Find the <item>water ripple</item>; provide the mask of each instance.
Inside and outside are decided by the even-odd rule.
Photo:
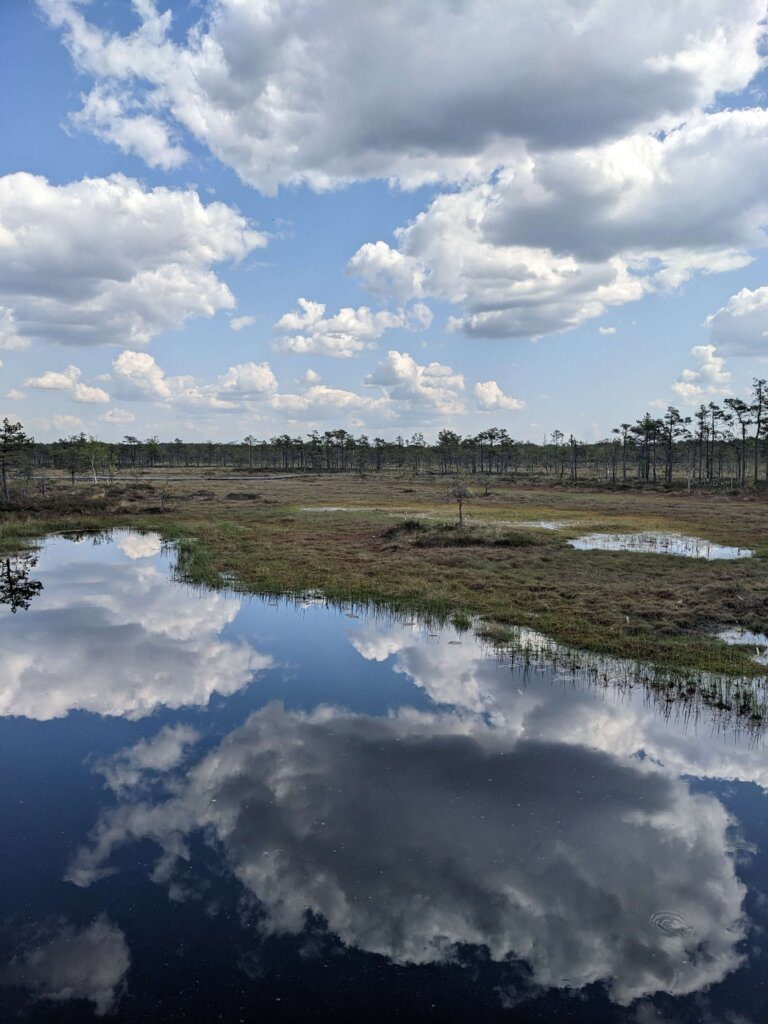
[[[656,911],[650,915],[650,923],[661,931],[666,935],[671,936],[692,935],[695,930],[683,913],[678,911],[665,909]]]

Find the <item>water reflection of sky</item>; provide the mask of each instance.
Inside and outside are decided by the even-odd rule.
[[[592,533],[569,541],[570,546],[580,550],[626,551],[640,553],[662,554],[710,560],[735,559],[751,557],[753,553],[752,549],[716,544],[705,539],[671,532],[655,531],[638,533]]]
[[[26,613],[1,611],[0,778],[4,823],[0,885],[0,1011],[34,1020],[82,1020],[93,1014],[133,1020],[469,1019],[609,1021],[761,1021],[765,961],[756,937],[766,924],[764,843],[768,766],[762,744],[706,721],[660,716],[640,691],[595,690],[544,670],[511,669],[486,654],[471,636],[303,603],[247,600],[232,594],[201,594],[169,581],[169,558],[155,537],[123,535],[111,543],[48,541],[35,572],[45,586]]]

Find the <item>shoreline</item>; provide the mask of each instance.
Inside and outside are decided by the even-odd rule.
[[[192,584],[220,587],[223,579],[235,577],[244,591],[280,595],[316,590],[332,601],[377,605],[459,622],[480,618],[493,630],[516,626],[533,629],[570,648],[653,664],[662,670],[694,670],[758,678],[767,672],[745,652],[710,635],[714,629],[736,626],[762,632],[768,623],[768,526],[764,503],[679,499],[585,491],[536,493],[495,483],[489,494],[472,496],[463,528],[456,527],[456,514],[433,481],[406,478],[305,480],[287,478],[246,480],[233,492],[230,480],[167,481],[159,499],[157,487],[97,487],[61,492],[45,508],[0,512],[0,551],[7,552],[49,532],[126,528],[155,531],[178,544],[179,577]],[[568,541],[598,529],[621,533],[664,528],[724,544],[748,545],[757,552],[752,558],[715,562],[658,553],[575,550]],[[561,528],[536,527],[536,517]]]

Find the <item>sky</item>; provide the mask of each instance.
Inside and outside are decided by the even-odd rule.
[[[0,412],[44,441],[74,434],[225,440],[338,428],[387,438],[421,432],[430,440],[445,426],[465,435],[502,426],[515,438],[539,441],[556,429],[595,441],[620,423],[675,405],[688,416],[701,404],[747,393],[753,376],[768,376],[768,75],[764,0],[546,0],[254,0],[0,0]]]

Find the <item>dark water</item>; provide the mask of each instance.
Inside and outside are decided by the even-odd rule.
[[[195,591],[170,581],[171,555],[153,538],[118,533],[110,543],[60,538],[47,542],[28,578],[44,585],[25,602],[0,606],[0,777],[2,808],[0,895],[0,1016],[6,1020],[72,1022],[103,1015],[115,1021],[537,1021],[762,1024],[768,1005],[768,800],[768,759],[759,737],[721,719],[662,712],[641,692],[590,686],[553,669],[504,666],[466,633],[334,609],[316,601],[286,603]]]

